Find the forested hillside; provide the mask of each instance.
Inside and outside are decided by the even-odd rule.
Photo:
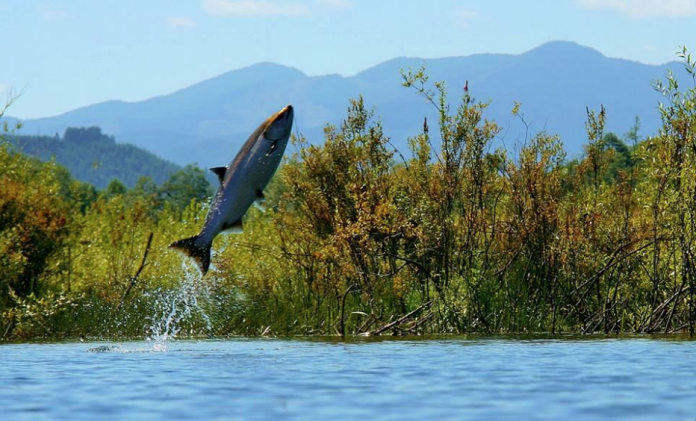
[[[117,143],[113,137],[102,133],[100,127],[67,128],[62,138],[58,136],[12,136],[8,139],[17,149],[25,154],[37,157],[44,161],[54,158],[57,163],[68,168],[74,178],[93,185],[99,189],[106,188],[113,179],[117,179],[129,187],[133,187],[141,177],[149,177],[157,184],[162,184],[180,167],[157,156],[139,147],[129,144]]]

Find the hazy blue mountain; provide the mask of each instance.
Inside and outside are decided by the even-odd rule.
[[[4,127],[5,123],[8,127],[8,130],[13,130],[16,124],[20,122],[20,120],[19,119],[8,116],[3,116],[1,117],[0,118],[0,135],[3,135]]]
[[[401,87],[400,69],[417,68],[425,62],[417,58],[397,58],[383,63],[350,77],[331,75],[310,77],[295,69],[270,63],[264,63],[226,73],[170,94],[132,103],[112,101],[81,108],[58,116],[25,121],[24,134],[60,134],[68,127],[97,126],[120,141],[136,144],[180,165],[195,161],[206,166],[226,165],[247,137],[267,116],[289,103],[296,107],[296,130],[304,134],[313,142],[321,142],[323,126],[327,123],[338,124],[345,115],[349,99],[362,93],[368,105],[374,106],[394,144],[405,150],[407,137],[418,134],[425,116],[435,122],[434,109],[411,90]],[[532,131],[546,130],[561,135],[567,149],[571,154],[581,152],[585,138],[586,107],[598,109],[602,103],[608,112],[608,129],[623,134],[633,123],[635,115],[641,118],[643,135],[654,133],[659,126],[659,116],[655,109],[660,97],[651,87],[652,80],[664,77],[668,67],[680,74],[681,65],[675,62],[659,67],[626,60],[607,58],[595,50],[569,42],[551,42],[519,55],[488,54],[426,60],[427,72],[432,80],[446,80],[453,103],[458,99],[467,80],[472,94],[477,99],[492,102],[487,116],[503,126],[502,141],[509,147],[525,136],[524,126],[509,114],[515,101],[519,101]]]

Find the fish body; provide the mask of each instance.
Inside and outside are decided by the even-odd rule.
[[[220,185],[213,199],[202,230],[198,235],[172,243],[170,247],[181,251],[194,259],[204,276],[210,267],[210,257],[213,240],[220,232],[242,232],[242,218],[253,203],[261,204],[264,200],[263,191],[273,176],[281,161],[291,133],[294,114],[293,106],[288,105],[267,119],[254,131],[228,166],[211,168],[220,180]]]

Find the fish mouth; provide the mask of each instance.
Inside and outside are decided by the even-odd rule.
[[[270,118],[265,131],[265,136],[268,140],[277,141],[285,140],[290,137],[294,116],[294,110],[292,105],[287,105]]]
[[[292,106],[293,105],[287,105],[276,114],[276,120],[283,118],[287,118],[292,119],[294,114],[294,110]]]

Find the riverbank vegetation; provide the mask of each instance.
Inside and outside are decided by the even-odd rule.
[[[193,167],[161,186],[143,178],[132,190],[115,184],[100,192],[71,179],[59,165],[27,159],[5,142],[0,149],[0,337],[6,339],[73,336],[145,336],[154,334],[233,335],[479,333],[549,333],[693,332],[696,319],[696,87],[682,88],[671,74],[654,85],[663,95],[661,131],[641,140],[637,125],[622,138],[603,130],[612,110],[588,110],[586,151],[580,159],[568,160],[557,135],[541,132],[529,136],[512,152],[496,146],[501,127],[485,118],[487,107],[465,91],[457,107],[451,107],[444,84],[430,82],[422,70],[404,72],[404,85],[437,107],[439,121],[424,121],[423,130],[410,139],[410,151],[395,151],[374,114],[361,98],[352,101],[343,124],[326,128],[324,142],[312,144],[302,137],[294,139],[297,152],[287,157],[267,191],[267,211],[249,210],[243,234],[217,237],[211,273],[201,280],[193,267],[166,245],[199,231],[208,203],[195,181],[204,177]],[[695,63],[684,49],[682,56],[690,77],[696,78]],[[511,112],[524,121],[524,106],[517,104]]]

